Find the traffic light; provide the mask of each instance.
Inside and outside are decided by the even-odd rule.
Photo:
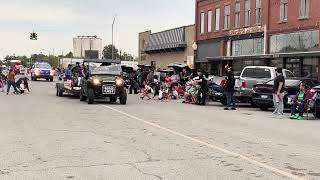
[[[33,32],[34,33],[30,33],[30,40],[37,40],[38,36],[38,34]]]

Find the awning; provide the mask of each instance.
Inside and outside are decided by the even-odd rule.
[[[211,57],[210,57],[205,58],[209,61],[213,61],[228,60],[234,60],[251,59],[269,59],[273,58],[273,55],[271,54],[267,54],[263,55],[251,55],[235,56],[227,56]]]
[[[289,57],[293,58],[306,57],[320,57],[320,51],[311,51],[309,52],[298,52],[286,53],[282,53],[274,54],[273,57],[276,58],[287,58],[285,57],[291,58]]]

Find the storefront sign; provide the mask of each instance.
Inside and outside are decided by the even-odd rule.
[[[241,28],[242,29],[231,30],[229,31],[229,35],[232,36],[240,35],[245,34],[249,34],[253,33],[262,32],[264,31],[264,26],[254,26],[256,27]]]

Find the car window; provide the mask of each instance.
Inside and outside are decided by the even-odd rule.
[[[51,69],[51,65],[49,64],[44,64],[46,63],[42,64],[36,64],[35,66],[36,68],[47,69]]]
[[[255,78],[271,78],[271,76],[270,69],[266,68],[246,68],[242,74],[242,77]]]
[[[285,70],[285,74],[287,78],[295,78],[295,75],[291,72],[287,70]]]

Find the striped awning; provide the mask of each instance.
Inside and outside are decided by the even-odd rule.
[[[149,53],[153,51],[170,50],[177,49],[183,49],[187,47],[187,45],[185,41],[185,29],[184,27],[180,27],[180,28],[173,29],[157,33],[151,34],[149,44],[149,46],[145,49],[143,50],[147,53]]]

